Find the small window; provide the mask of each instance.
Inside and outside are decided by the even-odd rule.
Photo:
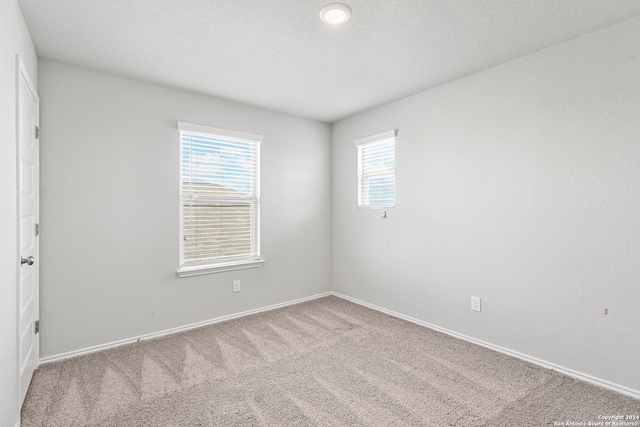
[[[247,133],[179,122],[181,152],[180,156],[181,172],[180,195],[180,267],[177,273],[180,277],[261,266],[259,233],[260,211],[259,171],[261,135]]]
[[[396,130],[354,140],[358,153],[358,208],[387,208],[395,206],[395,144]]]

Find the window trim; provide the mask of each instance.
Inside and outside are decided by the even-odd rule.
[[[259,268],[264,264],[265,260],[261,258],[258,258],[254,260],[246,260],[213,264],[186,267],[186,266],[181,267],[177,270],[177,274],[180,278],[217,273],[221,272],[255,268]]]
[[[262,267],[265,261],[260,255],[260,176],[259,172],[260,164],[260,159],[258,156],[257,163],[257,177],[256,181],[257,191],[256,197],[257,201],[256,211],[258,212],[258,219],[255,225],[255,240],[257,256],[242,257],[236,258],[228,258],[221,261],[202,265],[186,264],[180,265],[176,271],[179,278],[229,271]],[[215,136],[252,141],[258,143],[258,153],[260,150],[260,146],[264,138],[262,135],[258,134],[221,128],[178,121],[177,126],[180,135],[183,132],[199,134],[209,136]],[[182,229],[183,225],[183,207],[182,178],[180,178],[179,205],[179,264],[183,258],[183,244],[182,237],[183,233]],[[180,161],[178,170],[182,170],[182,156],[179,156]],[[182,144],[181,137],[179,137],[180,145]]]
[[[353,141],[357,149],[356,163],[357,173],[357,199],[356,201],[358,209],[381,209],[383,210],[391,208],[395,208],[395,147],[398,130],[394,129],[373,135],[356,139]],[[363,176],[360,172],[361,168],[360,159],[360,147],[389,139],[394,139],[394,167],[392,173],[391,173],[394,179],[394,203],[390,205],[374,205],[376,206],[361,204],[361,193],[362,186],[361,181]],[[380,174],[382,176],[390,173],[387,172]]]

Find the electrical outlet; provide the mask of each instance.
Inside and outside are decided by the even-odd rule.
[[[240,286],[241,283],[240,280],[234,280],[233,283],[233,292],[240,292],[241,289]]]
[[[481,312],[481,298],[472,296],[471,299],[471,310]]]
[[[604,315],[608,315],[608,308],[604,308]]]

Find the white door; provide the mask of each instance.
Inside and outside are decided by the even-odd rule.
[[[39,264],[38,243],[38,208],[39,202],[38,169],[39,165],[38,134],[38,121],[39,99],[31,80],[19,56],[17,62],[17,92],[18,105],[17,118],[19,207],[19,217],[20,269],[18,299],[18,348],[20,405],[21,407],[38,361],[38,341],[35,328],[38,318],[38,268]]]

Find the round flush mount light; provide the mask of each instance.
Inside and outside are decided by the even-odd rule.
[[[320,17],[323,22],[330,24],[340,24],[346,22],[350,18],[351,12],[350,8],[344,4],[338,3],[334,3],[326,6],[320,11]]]

